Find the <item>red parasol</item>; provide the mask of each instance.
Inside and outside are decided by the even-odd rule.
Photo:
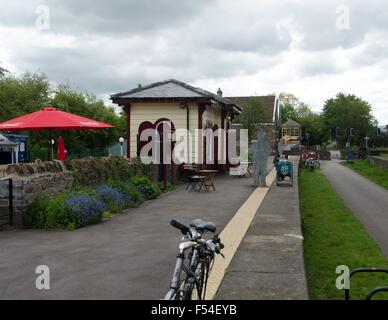
[[[16,118],[2,123],[0,123],[0,131],[32,131],[51,130],[55,131],[76,130],[88,130],[112,128],[111,125],[75,115],[70,113],[64,112],[52,107],[48,107],[39,111]]]
[[[67,155],[67,151],[64,143],[64,139],[60,136],[58,139],[58,160],[63,161],[65,160]]]
[[[53,107],[47,107],[39,111],[16,118],[2,123],[0,123],[0,131],[38,131],[49,130],[52,135],[52,131],[79,130],[91,130],[113,128],[113,126],[108,124],[76,115],[59,110]],[[51,137],[50,139],[50,148],[52,148]],[[52,150],[50,155],[52,158]]]

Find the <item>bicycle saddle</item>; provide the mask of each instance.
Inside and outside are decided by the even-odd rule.
[[[202,232],[208,231],[214,233],[215,233],[216,229],[216,225],[214,223],[202,220],[203,219],[196,219],[191,222],[190,227],[195,228],[197,231]]]

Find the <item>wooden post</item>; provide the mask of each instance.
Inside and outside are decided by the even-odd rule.
[[[131,119],[131,111],[130,104],[126,104],[128,105],[125,105],[125,110],[127,117],[127,158],[130,159],[131,155],[131,145],[130,141],[131,137],[131,127],[130,123]]]
[[[206,109],[206,105],[202,104],[198,104],[198,129],[201,130],[203,129],[203,115]],[[198,155],[198,159],[200,163],[204,160],[203,159],[203,144],[204,144],[202,136],[204,135],[200,134],[201,142],[198,142],[198,151],[197,149]],[[202,161],[201,160],[202,158]]]
[[[9,223],[12,227],[14,223],[13,218],[14,210],[13,197],[14,199],[13,192],[13,180],[11,179],[9,179],[9,186],[8,184],[9,192]]]

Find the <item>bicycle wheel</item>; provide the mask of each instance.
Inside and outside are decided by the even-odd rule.
[[[315,169],[319,169],[320,167],[320,163],[317,161],[314,162],[314,167]]]
[[[190,275],[187,277],[185,285],[183,289],[183,300],[202,300],[205,298],[203,289],[204,289],[205,280],[207,267],[206,263],[205,263],[201,261],[197,264],[195,273],[196,277],[194,279],[194,277]]]

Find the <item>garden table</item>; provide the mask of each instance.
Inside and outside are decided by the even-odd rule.
[[[208,192],[211,187],[215,192],[214,179],[215,177],[218,172],[218,170],[199,170],[198,173],[204,176],[206,176],[207,179],[206,180],[208,183],[205,182],[205,184]]]

